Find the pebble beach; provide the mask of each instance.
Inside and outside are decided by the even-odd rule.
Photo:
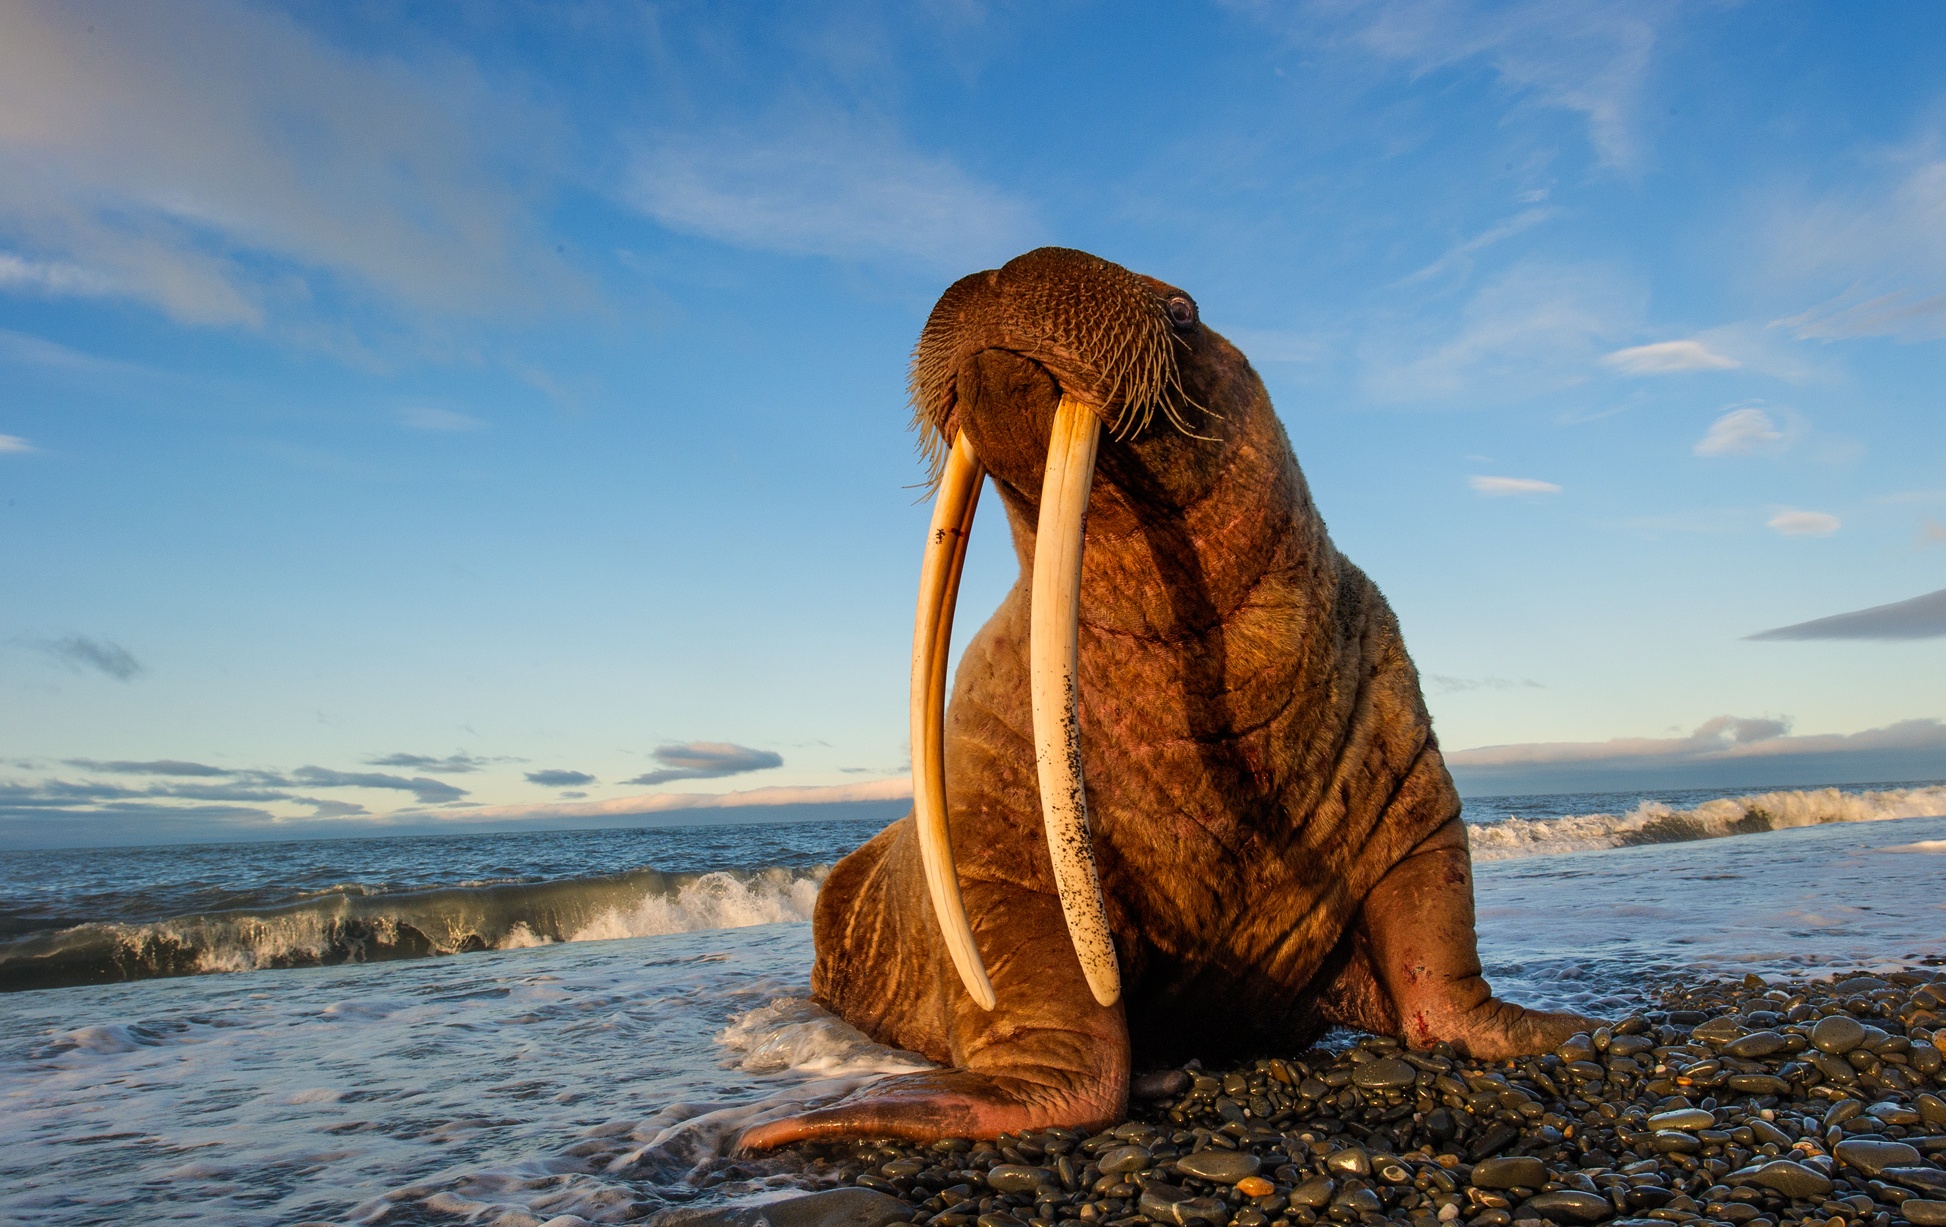
[[[1138,1075],[1131,1120],[1091,1136],[1058,1129],[982,1142],[952,1138],[925,1147],[888,1143],[804,1149],[809,1171],[877,1197],[830,1191],[778,1205],[770,1222],[907,1222],[945,1227],[1195,1227],[1313,1227],[1317,1224],[1496,1227],[1583,1224],[1880,1227],[1946,1225],[1946,1105],[1936,1033],[1946,1009],[1946,972],[1924,967],[1889,974],[1779,984],[1756,977],[1660,990],[1655,1005],[1532,1058],[1494,1063],[1470,1061],[1447,1050],[1404,1052],[1394,1040],[1371,1036],[1224,1071],[1190,1066]],[[669,1211],[667,1227],[749,1216],[750,1210]],[[720,1177],[756,1176],[758,1165]]]

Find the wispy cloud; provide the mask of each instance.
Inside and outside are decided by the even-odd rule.
[[[1837,532],[1842,525],[1838,516],[1823,512],[1789,509],[1782,509],[1766,521],[1767,526],[1781,535],[1794,536],[1828,537]]]
[[[1471,238],[1454,245],[1438,259],[1402,279],[1401,284],[1433,280],[1449,274],[1464,276],[1473,269],[1473,256],[1482,251],[1554,217],[1558,211],[1552,208],[1536,207],[1527,209]]]
[[[1680,373],[1707,370],[1734,369],[1741,364],[1736,360],[1714,352],[1698,340],[1677,340],[1629,347],[1604,355],[1601,363],[1625,375],[1637,376]]]
[[[145,671],[144,666],[125,648],[109,640],[74,635],[57,639],[36,641],[33,645],[45,654],[77,671],[92,670],[120,681],[128,682]]]
[[[1484,497],[1503,497],[1521,495],[1548,495],[1561,493],[1563,488],[1559,484],[1538,479],[1495,476],[1472,476],[1467,479],[1469,487]]]
[[[551,247],[536,239],[535,210],[503,160],[546,141],[482,141],[483,132],[540,134],[540,124],[500,103],[458,57],[409,66],[393,56],[347,53],[281,13],[214,0],[184,0],[165,9],[84,3],[0,9],[0,111],[9,117],[0,139],[0,218],[15,249],[0,253],[0,290],[55,296],[109,296],[141,302],[187,324],[261,326],[280,314],[302,314],[319,289],[348,290],[409,310],[475,315],[563,299],[572,287]]]
[[[665,745],[653,752],[653,756],[664,768],[632,778],[625,783],[648,786],[687,779],[708,779],[779,767],[784,761],[777,752],[753,749],[729,743],[692,742],[683,744]]]
[[[596,783],[596,777],[589,773],[571,770],[547,769],[525,773],[524,777],[528,782],[546,787],[559,788],[574,788]]]
[[[644,142],[624,191],[627,201],[664,227],[740,247],[788,254],[908,262],[958,271],[998,262],[1033,244],[1041,230],[1028,204],[971,176],[948,157],[916,149],[887,128],[826,110],[745,127],[658,137]]]
[[[1745,407],[1730,410],[1718,417],[1692,449],[1694,454],[1709,457],[1753,454],[1783,441],[1784,436],[1768,413],[1757,407]]]
[[[1883,335],[1908,340],[1924,340],[1946,335],[1946,294],[1917,299],[1904,290],[1855,302],[1845,295],[1806,311],[1775,322],[1775,326],[1789,329],[1801,339],[1831,341]]]
[[[1863,640],[1910,640],[1946,636],[1946,588],[1939,591],[1905,600],[1764,631],[1748,636],[1751,640],[1802,640],[1825,639]]]
[[[1264,2],[1241,5],[1308,42],[1350,43],[1420,74],[1473,60],[1485,63],[1517,98],[1535,105],[1572,112],[1585,118],[1590,142],[1602,162],[1626,169],[1636,167],[1644,153],[1635,122],[1660,26],[1675,7],[1663,2],[1620,7],[1564,5],[1541,0],[1499,4],[1449,0],[1381,0],[1377,3],[1328,2],[1299,7]]]
[[[37,450],[24,438],[19,436],[0,434],[0,454],[19,453],[25,453]]]
[[[405,427],[426,432],[459,433],[474,431],[483,428],[485,423],[479,419],[460,412],[439,407],[424,405],[412,405],[401,410],[400,421]]]
[[[1774,323],[1801,338],[1828,341],[1880,336],[1911,343],[1946,337],[1946,179],[1946,124],[1936,122],[1899,148],[1870,148],[1833,180],[1844,185],[1812,198],[1781,196],[1765,235],[1773,274],[1826,297],[1810,309]]]
[[[1379,335],[1361,349],[1367,394],[1380,401],[1503,402],[1529,398],[1587,381],[1592,364],[1613,344],[1637,332],[1647,296],[1625,273],[1602,265],[1559,265],[1527,260],[1485,283],[1468,299],[1455,324],[1427,336]]]

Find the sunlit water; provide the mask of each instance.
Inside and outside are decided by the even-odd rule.
[[[680,833],[589,833],[610,841],[603,886],[557,885],[556,895],[599,895],[593,910],[512,895],[484,908],[464,892],[543,885],[530,867],[587,850],[551,843],[523,865],[514,846],[384,851],[379,840],[340,860],[293,845],[272,853],[287,866],[315,858],[334,898],[387,901],[422,926],[452,912],[508,935],[521,922],[534,940],[460,955],[158,978],[0,994],[0,1218],[39,1222],[380,1223],[628,1221],[675,1201],[775,1193],[762,1179],[708,1185],[710,1165],[744,1123],[856,1087],[862,1078],[913,1067],[913,1058],[881,1048],[802,1002],[812,955],[807,910],[824,865],[872,829],[818,830],[713,832],[715,861],[674,862]],[[1610,798],[1613,822],[1565,821],[1559,842],[1522,834],[1523,854],[1479,865],[1476,883],[1482,950],[1498,989],[1525,1002],[1611,1013],[1629,1008],[1660,978],[1708,973],[1800,974],[1946,958],[1946,818],[1890,816],[1935,801],[1910,787],[1836,805],[1833,820],[1707,840],[1709,821],[1656,822],[1693,831],[1689,841],[1544,855],[1548,847],[1647,826],[1632,798]],[[129,896],[185,898],[183,885],[122,880],[77,852],[67,871]],[[264,849],[203,852],[198,880],[230,875],[217,889],[275,890],[236,865]],[[44,858],[40,885],[8,884],[15,914],[54,909]],[[130,909],[109,921],[97,895],[81,922],[137,930],[163,922]],[[659,840],[675,868],[641,879],[646,842],[629,847],[628,834]],[[1584,810],[1549,812],[1522,798],[1522,819],[1561,822]],[[544,938],[547,907],[581,929]],[[1654,802],[1695,813],[1708,796]],[[258,896],[256,911],[307,901]],[[248,964],[233,948],[209,968]],[[427,867],[397,890],[405,862]],[[15,941],[50,939],[30,926]]]

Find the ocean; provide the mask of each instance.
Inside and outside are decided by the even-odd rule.
[[[844,1094],[871,1078],[925,1066],[916,1056],[881,1047],[805,1000],[812,950],[809,915],[827,868],[883,824],[855,820],[0,853],[0,1220],[41,1223],[494,1224],[511,1227],[633,1221],[664,1206],[777,1195],[806,1181],[790,1162],[726,1163],[727,1142],[746,1124]],[[1946,782],[1729,792],[1695,791],[1469,799],[1482,953],[1497,991],[1523,1003],[1612,1015],[1633,1008],[1659,983],[1710,976],[1796,976],[1946,962]]]

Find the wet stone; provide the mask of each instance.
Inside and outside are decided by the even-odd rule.
[[[1561,1190],[1539,1194],[1523,1203],[1522,1209],[1534,1211],[1539,1216],[1561,1223],[1597,1223],[1615,1214],[1614,1206],[1605,1198],[1576,1190]]]
[[[1723,1046],[1722,1050],[1725,1055],[1742,1059],[1758,1059],[1769,1056],[1785,1048],[1787,1043],[1783,1036],[1774,1031],[1766,1029],[1747,1034]]]
[[[1151,1164],[1151,1152],[1142,1147],[1129,1145],[1112,1148],[1101,1155],[1098,1161],[1099,1170],[1105,1175],[1121,1175],[1142,1170]]]
[[[1366,1090],[1396,1090],[1412,1086],[1418,1073],[1411,1064],[1396,1057],[1383,1057],[1378,1059],[1362,1062],[1353,1067],[1352,1078],[1354,1085]]]
[[[991,1168],[987,1174],[987,1183],[994,1191],[1005,1194],[1033,1193],[1039,1186],[1056,1184],[1056,1177],[1049,1168],[1012,1164],[1001,1164]]]
[[[1653,1134],[1652,1145],[1658,1150],[1664,1153],[1699,1153],[1703,1144],[1694,1134],[1685,1131],[1665,1129],[1657,1131]]]
[[[1742,1034],[1744,1029],[1734,1017],[1726,1015],[1711,1019],[1696,1026],[1692,1033],[1695,1039],[1715,1045],[1728,1043]]]
[[[1371,1171],[1370,1161],[1366,1152],[1361,1147],[1349,1147],[1332,1153],[1324,1160],[1325,1166],[1330,1172],[1343,1176],[1369,1176]]]
[[[1794,1161],[1780,1159],[1731,1175],[1734,1183],[1747,1183],[1769,1189],[1791,1199],[1809,1199],[1827,1196],[1834,1188],[1833,1181],[1827,1176],[1812,1168]]]
[[[1881,1178],[1914,1190],[1922,1196],[1934,1198],[1946,1198],[1946,1171],[1928,1167],[1891,1167],[1881,1172]]]
[[[1178,1187],[1158,1182],[1152,1184],[1142,1192],[1138,1205],[1140,1212],[1154,1221],[1172,1223],[1182,1227],[1194,1220],[1200,1220],[1218,1227],[1229,1222],[1228,1206],[1219,1199],[1195,1196]]]
[[[1177,1170],[1184,1174],[1215,1183],[1234,1184],[1242,1179],[1256,1175],[1262,1166],[1261,1160],[1251,1152],[1210,1149],[1179,1157],[1175,1163]]]
[[[1527,1156],[1510,1156],[1485,1160],[1475,1165],[1470,1182],[1476,1187],[1486,1189],[1508,1189],[1518,1187],[1538,1187],[1547,1181],[1547,1171],[1541,1160]]]
[[[1900,1211],[1906,1219],[1916,1227],[1946,1227],[1946,1200],[1937,1200],[1910,1198],[1901,1204]]]
[[[1366,1188],[1354,1188],[1341,1193],[1333,1202],[1333,1207],[1341,1207],[1355,1214],[1382,1214],[1383,1204],[1375,1193]]]
[[[1839,1014],[1823,1018],[1813,1027],[1810,1036],[1811,1042],[1819,1051],[1832,1055],[1841,1056],[1854,1050],[1866,1039],[1865,1026],[1847,1015]]]
[[[1871,1177],[1876,1177],[1889,1168],[1918,1166],[1921,1154],[1913,1146],[1900,1142],[1847,1138],[1837,1144],[1833,1151],[1835,1157],[1842,1163]]]
[[[1311,1178],[1296,1186],[1288,1196],[1292,1206],[1301,1206],[1313,1209],[1321,1209],[1330,1203],[1336,1191],[1337,1186],[1335,1181],[1326,1177],[1319,1176]]]
[[[1695,1131],[1714,1127],[1716,1123],[1715,1115],[1707,1109],[1685,1108],[1659,1113],[1649,1116],[1646,1123],[1651,1130],[1668,1130]]]

